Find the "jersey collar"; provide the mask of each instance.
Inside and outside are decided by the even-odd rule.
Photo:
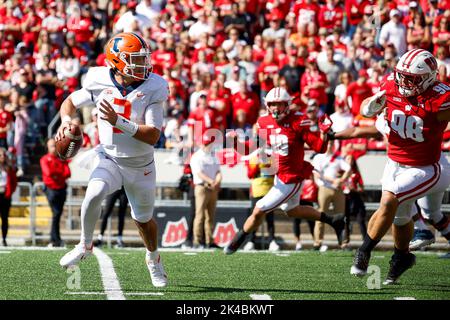
[[[126,87],[124,87],[120,84],[117,81],[114,76],[112,69],[110,69],[110,76],[111,80],[115,86],[119,91],[124,98],[126,96],[141,85],[145,80],[137,81]]]

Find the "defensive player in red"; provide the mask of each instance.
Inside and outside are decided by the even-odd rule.
[[[312,123],[307,117],[300,112],[289,110],[292,98],[284,88],[276,87],[268,92],[265,101],[268,113],[260,117],[257,122],[259,138],[271,147],[272,155],[272,162],[277,166],[270,168],[275,170],[272,174],[276,173],[273,187],[263,198],[258,201],[252,213],[245,222],[243,229],[239,231],[231,242],[223,251],[227,254],[233,254],[243,244],[249,234],[256,230],[263,220],[266,214],[278,208],[282,209],[289,217],[323,221],[332,226],[335,230],[340,243],[345,224],[343,215],[330,216],[309,206],[299,206],[301,184],[303,180],[310,177],[313,169],[312,165],[304,160],[304,145],[305,141],[314,151],[324,153],[327,145],[327,133],[330,129],[332,122],[328,117],[324,116],[319,121],[320,132],[314,132],[310,130]]]
[[[362,245],[357,251],[350,273],[361,277],[367,273],[371,252],[393,224],[394,254],[390,262],[390,268],[385,284],[395,283],[399,276],[415,264],[415,256],[409,252],[409,244],[413,234],[413,222],[411,218],[411,208],[416,200],[425,196],[431,197],[443,193],[450,183],[450,172],[440,164],[442,136],[450,117],[450,87],[437,80],[437,61],[431,53],[422,49],[414,49],[404,54],[400,59],[393,73],[382,83],[380,92],[373,96],[364,100],[361,107],[362,116],[371,117],[384,111],[388,128],[388,161],[383,174],[382,183],[382,195],[379,207],[369,221],[368,230]]]

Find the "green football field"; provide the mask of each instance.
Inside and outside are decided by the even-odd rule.
[[[4,247],[0,251],[0,299],[72,299],[76,300],[117,298],[134,299],[205,300],[242,300],[261,299],[288,300],[335,299],[339,300],[382,299],[450,299],[450,259],[441,259],[437,253],[417,253],[417,263],[415,267],[404,274],[397,285],[387,286],[382,284],[387,272],[390,258],[390,252],[377,251],[372,255],[370,276],[360,279],[349,274],[353,252],[331,251],[324,253],[310,251],[298,252],[283,251],[277,254],[268,252],[238,253],[226,257],[220,250],[203,252],[161,252],[170,283],[167,288],[159,289],[152,287],[144,259],[144,250],[129,249],[100,251],[101,255],[92,256],[81,264],[79,269],[65,270],[59,266],[58,261],[67,250],[24,250]]]

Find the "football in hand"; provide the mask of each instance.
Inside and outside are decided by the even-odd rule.
[[[72,124],[69,129],[64,130],[64,138],[56,142],[56,151],[60,159],[65,160],[72,158],[75,156],[81,147],[83,142],[82,133],[80,127]]]

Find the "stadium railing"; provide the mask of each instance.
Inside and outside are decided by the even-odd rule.
[[[28,207],[29,211],[29,228],[31,244],[36,246],[37,240],[46,239],[48,235],[37,234],[36,213],[37,207],[48,207],[48,201],[38,201],[37,196],[39,192],[43,190],[44,186],[43,182],[37,182],[33,184],[29,182],[19,182],[18,187],[13,196],[12,205],[16,207]],[[68,185],[66,205],[67,210],[66,225],[66,229],[70,230],[74,230],[74,207],[80,207],[83,200],[83,196],[74,196],[74,188],[87,187],[85,182],[70,181]],[[185,192],[182,199],[163,199],[161,189],[164,188],[177,188],[177,183],[157,183],[157,190],[155,202],[155,207],[167,206],[188,209],[190,206],[190,202]],[[250,200],[219,200],[217,204],[218,208],[250,208],[251,204]],[[237,189],[248,189],[249,185],[241,183],[230,183],[222,185],[222,188]],[[378,208],[378,202],[365,202],[366,209],[371,212]],[[380,186],[372,185],[367,185],[365,191],[380,191]],[[111,218],[108,223],[107,232],[109,236],[107,238],[109,242],[112,237]],[[442,205],[442,212],[450,213],[450,204],[446,203]],[[449,187],[446,191],[450,191]]]

